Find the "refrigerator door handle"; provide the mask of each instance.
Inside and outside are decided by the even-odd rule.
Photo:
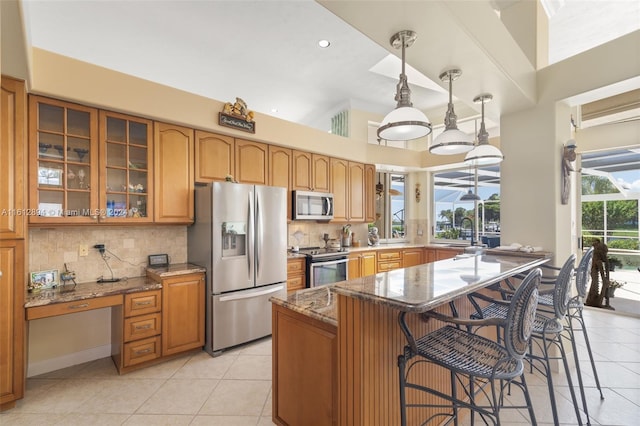
[[[255,206],[256,205],[255,213],[256,219],[256,225],[255,230],[256,238],[256,242],[254,247],[256,263],[256,276],[260,276],[261,272],[260,261],[260,250],[263,240],[263,233],[262,229],[263,225],[262,220],[260,209],[260,196],[256,190]]]
[[[249,191],[249,195],[247,200],[249,207],[247,210],[247,241],[250,242],[254,240],[255,229],[253,209],[253,191]],[[249,274],[249,284],[253,284],[255,277],[253,263],[255,252],[255,248],[253,243],[249,243],[247,259],[247,263]]]
[[[247,292],[244,292],[240,295],[231,295],[220,297],[220,302],[239,300],[252,298],[269,294],[277,292],[283,289],[284,287],[283,285],[279,285],[279,286],[263,290]]]

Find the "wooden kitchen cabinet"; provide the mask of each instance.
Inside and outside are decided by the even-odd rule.
[[[296,150],[292,150],[292,190],[300,190],[322,192],[330,192],[330,161],[328,156],[310,153]]]
[[[195,181],[199,183],[206,183],[216,181],[225,181],[227,176],[235,176],[235,141],[233,137],[195,130]]]
[[[292,176],[293,180],[292,185],[292,190],[302,190],[309,191],[313,189],[312,172],[313,166],[311,153],[297,150],[292,150]]]
[[[348,274],[348,279],[352,279],[377,274],[376,264],[377,262],[376,251],[370,251],[368,252],[354,252],[349,255]]]
[[[331,191],[334,196],[334,215],[333,222],[364,222],[365,218],[365,196],[364,192],[365,176],[364,164],[358,163],[336,158],[331,158],[330,162],[331,180]]]
[[[268,184],[269,174],[268,149],[268,145],[263,143],[240,139],[235,139],[235,169],[236,173],[235,178],[239,183],[266,185]]]
[[[154,219],[153,130],[150,120],[32,95],[29,102],[30,114],[30,179],[35,184],[31,186],[29,222],[35,224],[151,223]]]
[[[26,95],[24,82],[2,76],[1,84],[2,90],[0,111],[1,119],[0,128],[2,129],[0,145],[0,190],[0,205],[3,210],[0,215],[0,239],[24,239],[26,234],[26,220],[25,209],[27,200],[26,193],[27,130],[26,125],[27,114],[26,109]]]
[[[287,289],[288,293],[298,290],[306,288],[306,260],[303,256],[302,258],[292,258],[288,259],[287,264]]]
[[[268,151],[269,155],[269,185],[274,186],[283,187],[287,189],[287,219],[291,221],[292,211],[292,198],[291,194],[292,184],[292,172],[291,168],[292,154],[292,150],[273,145],[269,145]]]
[[[365,168],[363,163],[349,162],[348,189],[348,220],[352,222],[365,222],[365,217],[366,202],[365,193]]]
[[[348,211],[348,202],[349,204],[348,194],[349,162],[346,160],[336,158],[330,158],[330,171],[331,193],[333,194],[334,206],[334,213],[332,222],[349,222]]]
[[[112,358],[120,374],[136,368],[151,361],[158,360],[162,355],[161,347],[162,335],[162,312],[163,308],[162,297],[162,290],[145,291],[125,294],[123,304],[114,307],[112,313],[112,340],[114,349],[112,354]]]
[[[377,272],[385,272],[390,270],[402,268],[403,267],[402,258],[402,254],[400,250],[378,250],[377,253]]]
[[[402,264],[404,268],[412,266],[415,266],[423,264],[423,248],[413,248],[411,249],[407,249],[403,250],[402,255]]]
[[[29,165],[30,187],[30,209],[29,222],[36,224],[71,224],[96,223],[100,217],[99,192],[98,109],[38,96],[29,96],[29,119],[30,161]]]
[[[337,327],[272,303],[273,393],[273,421],[280,425],[337,425],[339,420],[338,389],[339,368],[338,363],[338,340]]]
[[[376,179],[375,181],[376,174],[376,170],[374,165],[368,164],[364,164],[364,184],[365,220],[364,218],[365,223],[371,223],[375,222],[375,198],[376,194],[375,191]]]
[[[0,194],[0,288],[0,411],[14,407],[16,401],[24,397],[26,372],[25,363],[26,354],[24,297],[28,257],[26,248],[27,230],[27,137],[27,97],[24,82],[7,77],[1,76],[0,125]]]
[[[153,222],[153,148],[152,121],[112,112],[99,111],[99,153],[101,177],[99,180],[100,188],[99,204],[101,211],[99,218],[100,222],[122,223]]]
[[[156,223],[173,224],[191,224],[194,219],[194,131],[190,128],[159,122],[155,122],[154,127],[154,186],[155,190],[154,205],[154,219]]]
[[[324,155],[312,154],[312,190],[318,192],[330,192],[330,161],[329,157]]]
[[[162,279],[162,356],[168,356],[194,349],[200,348],[204,345],[205,333],[205,282],[203,273],[196,273],[171,277]]]
[[[25,269],[26,257],[24,240],[0,240],[0,359],[0,411],[14,407],[15,401],[24,397],[25,371],[25,357],[26,349],[25,340],[24,283],[26,278]]]

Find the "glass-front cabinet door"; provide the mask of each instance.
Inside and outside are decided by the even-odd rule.
[[[40,97],[32,96],[30,100],[30,142],[31,146],[30,165],[30,208],[28,213],[30,223],[92,223],[97,221],[99,216],[98,199],[98,158],[97,141],[98,131],[97,110],[83,106]]]
[[[153,220],[153,201],[150,197],[153,192],[152,183],[152,121],[111,112],[100,111],[100,161],[101,165],[100,198],[100,206],[102,213],[100,220],[104,222],[149,222]]]

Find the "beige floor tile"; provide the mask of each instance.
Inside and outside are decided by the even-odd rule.
[[[223,379],[250,380],[271,380],[272,376],[271,372],[272,366],[272,357],[265,355],[244,355],[240,354],[234,361],[225,375]]]
[[[125,422],[128,416],[127,414],[106,414],[102,413],[98,414],[94,413],[84,414],[74,413],[65,416],[62,423],[66,426],[85,426],[89,425],[94,426],[120,426]]]
[[[261,417],[257,425],[258,426],[271,426],[275,424],[272,420],[272,418],[270,417]]]
[[[225,374],[236,359],[238,354],[224,354],[214,357],[203,351],[191,357],[179,370],[175,372],[172,378],[200,378],[219,379],[223,378]]]
[[[190,426],[256,426],[259,417],[251,416],[221,416],[199,415],[194,418]]]
[[[103,380],[71,379],[60,380],[54,385],[48,388],[47,391],[39,393],[37,397],[31,398],[26,398],[19,403],[12,411],[30,413],[68,413],[75,412],[82,404],[100,391],[103,385]]]
[[[178,415],[166,414],[162,415],[146,414],[133,414],[122,424],[126,426],[185,426],[190,424],[195,416],[189,415]]]
[[[186,355],[181,357],[152,366],[144,368],[128,373],[122,377],[131,378],[141,378],[166,379],[172,377],[191,357],[191,355]]]
[[[267,417],[271,418],[272,414],[272,410],[273,406],[272,407],[273,401],[272,403],[273,388],[271,388],[269,392],[269,394],[261,414],[262,417]]]
[[[196,414],[200,409],[218,383],[216,379],[169,379],[138,409],[137,413],[144,414]]]
[[[221,380],[198,414],[203,415],[224,415],[259,416],[268,397],[271,386],[271,381],[241,380]]]
[[[16,412],[15,409],[6,412],[0,413],[0,424],[4,425],[19,426],[30,426],[35,425],[39,426],[44,425],[51,425],[64,424],[63,421],[66,414],[36,413],[22,413]]]
[[[266,338],[255,341],[248,345],[247,345],[241,349],[240,354],[245,355],[272,355],[272,341],[270,337]]]
[[[97,394],[86,401],[76,410],[85,413],[115,413],[132,414],[160,388],[167,381],[164,379],[130,379],[128,380],[105,380],[102,387]]]

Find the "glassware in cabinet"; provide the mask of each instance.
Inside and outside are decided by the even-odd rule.
[[[152,121],[105,111],[100,111],[101,135],[100,141],[102,162],[104,166],[105,172],[101,190],[100,205],[106,210],[106,217],[102,220],[111,221],[139,221],[144,222],[153,220],[149,206],[153,206],[150,197],[152,193],[151,153]]]
[[[37,96],[30,96],[30,142],[34,147],[30,162],[30,175],[33,183],[30,190],[30,208],[28,213],[30,223],[70,223],[95,222],[98,216],[98,198],[96,193],[98,176],[96,164],[97,138],[97,109]]]

